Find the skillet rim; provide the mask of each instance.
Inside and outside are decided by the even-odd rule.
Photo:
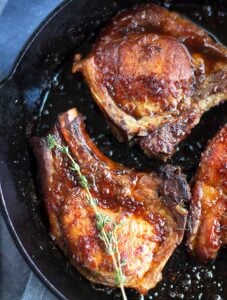
[[[13,77],[16,72],[19,65],[23,59],[23,58],[29,49],[30,47],[37,37],[45,28],[54,17],[72,2],[74,1],[72,0],[65,0],[61,3],[46,16],[32,33],[26,41],[17,55],[13,64],[7,75],[1,80],[0,81],[0,89],[4,88],[5,84],[7,84],[8,81],[12,80]]]
[[[38,266],[34,261],[27,251],[23,245],[19,236],[17,233],[14,225],[9,214],[6,203],[7,203],[7,194],[3,192],[2,186],[2,182],[0,182],[0,206],[2,214],[4,220],[8,230],[17,248],[27,264],[35,274],[48,289],[57,297],[61,299],[67,299],[48,279],[42,272]],[[70,4],[74,0],[66,0],[58,5],[55,9],[50,12],[33,32],[27,40],[17,56],[13,65],[7,75],[0,82],[0,90],[3,90],[7,85],[13,78],[14,74],[15,74],[20,63],[32,44],[38,36],[45,28],[53,18],[57,16],[60,12]]]

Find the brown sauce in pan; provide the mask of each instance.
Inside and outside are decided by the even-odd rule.
[[[55,121],[58,114],[72,107],[76,106],[81,113],[87,117],[86,123],[90,135],[104,154],[115,160],[137,169],[149,169],[154,170],[162,163],[155,160],[149,159],[136,147],[129,148],[125,145],[117,142],[106,123],[102,114],[92,100],[87,87],[79,73],[75,76],[71,74],[72,57],[70,57],[59,73],[53,80],[45,100],[45,104],[38,122],[36,134],[42,135],[46,133],[50,127]],[[225,249],[222,250],[216,261],[204,265],[197,262],[191,257],[188,254],[183,243],[175,252],[167,264],[163,274],[163,280],[159,283],[155,289],[151,290],[145,299],[196,299],[216,300],[227,299],[227,253]],[[223,104],[213,109],[204,115],[199,125],[193,130],[191,135],[184,141],[180,145],[171,162],[176,165],[180,165],[190,181],[199,163],[201,153],[204,149],[209,138],[211,138],[227,120],[227,105]],[[174,6],[172,1],[166,1],[167,8],[172,9],[184,14],[191,19],[203,27],[214,33],[223,43],[227,44],[226,28],[227,14],[224,10],[217,10],[216,6],[204,5],[206,6],[184,6],[180,4]],[[101,295],[107,293],[112,295],[119,299],[121,294],[118,291],[100,286],[94,285],[94,294]],[[87,41],[77,52],[88,53],[94,37]],[[140,299],[140,296],[133,291],[128,291],[129,299]],[[212,66],[213,61],[213,57],[208,55],[206,58]]]

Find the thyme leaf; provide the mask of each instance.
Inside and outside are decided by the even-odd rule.
[[[91,195],[89,188],[89,184],[86,176],[82,174],[79,164],[76,162],[70,153],[68,146],[66,146],[59,144],[53,135],[49,134],[47,137],[47,143],[49,148],[52,149],[56,148],[60,151],[67,156],[71,163],[70,169],[78,174],[80,186],[85,190],[88,205],[92,207],[94,211],[95,215],[96,227],[98,231],[98,237],[104,244],[106,252],[111,256],[114,268],[114,282],[121,290],[123,300],[127,300],[127,298],[124,287],[124,283],[125,279],[122,268],[127,262],[123,259],[122,260],[118,247],[118,241],[116,231],[123,223],[117,223],[112,221],[110,217],[99,212],[97,208],[98,200]]]

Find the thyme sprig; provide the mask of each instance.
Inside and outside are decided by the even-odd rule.
[[[122,268],[126,263],[121,257],[118,246],[118,242],[116,232],[117,228],[122,224],[118,224],[112,221],[110,217],[99,212],[97,208],[98,204],[98,199],[92,197],[91,193],[89,189],[89,184],[87,178],[82,173],[79,165],[74,159],[70,153],[68,146],[66,146],[59,144],[53,135],[49,134],[47,138],[48,147],[51,149],[56,148],[60,151],[67,156],[71,163],[70,169],[76,172],[79,178],[80,186],[85,190],[88,203],[93,209],[95,214],[96,226],[99,233],[98,236],[100,240],[104,243],[106,252],[111,256],[113,264],[115,270],[114,275],[114,282],[121,290],[123,300],[127,300],[127,298],[124,287],[124,282],[125,280]],[[108,229],[106,228],[108,224]]]

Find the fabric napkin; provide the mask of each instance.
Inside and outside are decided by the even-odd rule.
[[[43,284],[35,275],[34,273],[31,273],[25,289],[22,298],[22,300],[57,300],[57,299]]]

